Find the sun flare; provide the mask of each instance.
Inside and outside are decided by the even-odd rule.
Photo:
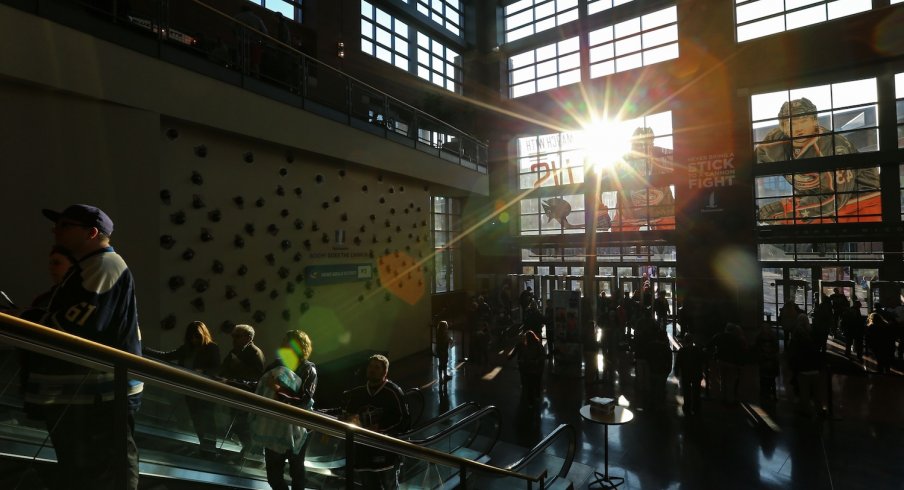
[[[584,145],[587,157],[586,166],[599,174],[611,169],[631,151],[631,129],[619,121],[599,120],[585,126],[583,133]]]

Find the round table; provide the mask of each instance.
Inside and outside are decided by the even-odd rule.
[[[605,441],[604,450],[604,473],[594,472],[597,479],[590,483],[589,486],[599,485],[602,488],[615,488],[624,483],[624,478],[620,477],[610,477],[608,470],[608,427],[611,425],[621,425],[629,422],[634,419],[634,414],[627,408],[620,406],[615,406],[612,412],[608,414],[596,412],[591,412],[591,407],[589,404],[584,406],[580,409],[580,413],[583,418],[594,423],[602,424],[604,428],[604,437]]]

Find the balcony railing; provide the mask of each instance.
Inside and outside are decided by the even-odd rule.
[[[487,173],[487,145],[479,139],[302,52],[301,47],[288,33],[300,26],[286,19],[284,27],[267,33],[242,23],[211,5],[195,0],[132,0],[125,2],[114,0],[0,0],[13,6],[123,46],[303,109],[398,143],[481,173]]]

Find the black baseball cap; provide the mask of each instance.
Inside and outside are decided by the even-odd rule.
[[[42,214],[52,221],[57,222],[62,218],[65,218],[79,224],[97,228],[99,232],[107,236],[111,235],[114,228],[114,224],[107,214],[100,209],[94,206],[83,204],[74,204],[59,212],[47,209],[42,209]]]

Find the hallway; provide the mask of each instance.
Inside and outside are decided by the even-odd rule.
[[[833,383],[834,414],[826,418],[806,418],[796,415],[780,385],[778,402],[764,406],[759,416],[755,405],[739,404],[727,405],[704,395],[701,415],[689,418],[682,415],[676,377],[668,377],[666,407],[661,410],[634,410],[635,419],[626,425],[609,427],[609,473],[626,478],[622,489],[861,489],[904,489],[904,467],[899,463],[904,455],[902,412],[904,405],[904,377],[871,375],[863,377],[835,376]],[[425,354],[404,359],[390,366],[390,378],[404,387],[422,386],[427,400],[425,419],[468,400],[499,407],[503,415],[501,442],[493,461],[496,465],[513,462],[562,422],[573,425],[578,433],[575,461],[601,471],[603,464],[603,427],[583,420],[577,411],[592,396],[618,398],[623,405],[634,399],[633,363],[629,354],[619,352],[610,359],[597,357],[603,351],[585,351],[586,374],[583,378],[551,375],[549,362],[544,377],[543,399],[538,409],[520,405],[520,384],[516,361],[504,358],[502,348],[493,353],[487,371],[462,363],[460,332],[456,332],[457,342],[451,360],[448,396],[441,396],[436,384],[435,360]],[[587,488],[587,474],[577,463],[569,475],[577,488]],[[605,368],[601,376],[595,369],[600,358]],[[494,378],[485,375],[498,370]]]

